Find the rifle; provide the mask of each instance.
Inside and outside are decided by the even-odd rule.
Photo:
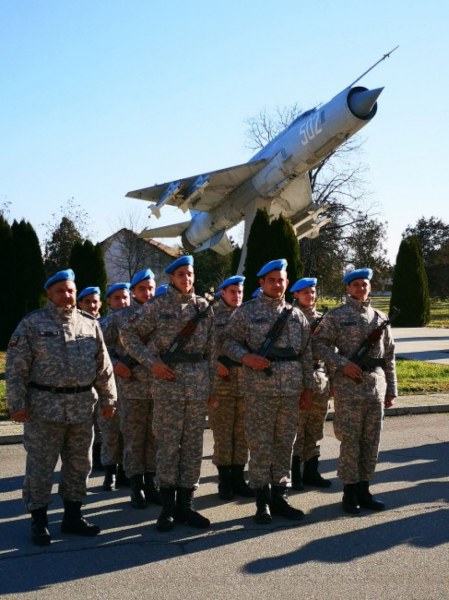
[[[181,353],[188,341],[195,331],[200,321],[208,316],[213,303],[214,303],[213,297],[209,302],[208,306],[204,310],[200,311],[195,305],[197,312],[186,324],[176,336],[168,349],[164,353],[160,355],[160,359],[167,365],[173,364]]]
[[[315,318],[310,324],[311,333],[313,334],[317,328],[324,318],[326,314],[328,311],[328,307],[324,307],[323,311],[321,315],[321,316]]]
[[[364,370],[379,367],[385,369],[386,365],[386,362],[384,358],[377,358],[369,357],[368,353],[380,339],[384,330],[395,320],[400,313],[399,309],[393,307],[389,317],[375,327],[362,343],[358,349],[349,359],[352,362]],[[359,383],[362,380],[358,380]]]
[[[296,300],[294,299],[290,308],[284,308],[280,315],[268,332],[263,344],[255,354],[264,358],[268,356],[273,348],[275,343],[280,336],[286,325],[295,305]],[[263,370],[265,374],[270,377],[274,374],[270,366]]]

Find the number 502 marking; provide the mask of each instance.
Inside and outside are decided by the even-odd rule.
[[[304,146],[314,139],[318,134],[322,132],[322,128],[320,124],[320,112],[318,111],[310,117],[305,123],[301,125],[299,132],[301,137],[301,144]]]

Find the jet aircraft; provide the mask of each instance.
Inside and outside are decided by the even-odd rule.
[[[252,222],[258,208],[266,208],[271,216],[276,217],[281,213],[290,220],[295,229],[298,238],[318,236],[320,229],[331,220],[322,216],[327,206],[313,204],[308,172],[373,119],[377,111],[377,99],[384,88],[370,89],[353,85],[392,53],[397,47],[386,54],[346,88],[325,104],[305,111],[246,163],[128,192],[127,197],[154,202],[150,206],[151,214],[159,218],[164,204],[175,206],[185,212],[190,211],[191,218],[176,224],[146,229],[139,235],[144,238],[172,237],[181,236],[184,247],[189,251],[199,252],[210,248],[223,256],[233,250],[227,231],[244,219],[245,225],[243,248],[239,271],[243,270],[246,253],[246,244]]]

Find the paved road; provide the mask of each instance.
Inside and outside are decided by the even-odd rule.
[[[393,331],[396,347],[396,356],[405,359],[425,361],[441,364],[449,366],[449,328],[424,328],[394,328]]]
[[[376,481],[373,488],[387,503],[389,510],[378,514],[365,512],[359,517],[345,516],[340,509],[341,487],[336,477],[337,442],[333,436],[331,423],[327,423],[323,449],[322,471],[333,480],[333,486],[326,492],[310,491],[292,494],[292,502],[307,512],[307,519],[297,527],[277,517],[270,526],[257,526],[252,522],[253,503],[249,501],[217,503],[215,470],[211,463],[211,433],[206,430],[202,480],[197,505],[214,523],[208,532],[200,532],[180,525],[170,534],[160,534],[154,529],[157,507],[136,511],[129,506],[126,492],[105,493],[100,490],[101,476],[92,477],[85,512],[104,528],[97,539],[83,539],[61,535],[58,530],[63,511],[57,496],[50,512],[50,526],[55,540],[49,548],[36,548],[29,543],[29,517],[24,514],[20,498],[24,453],[20,445],[0,446],[0,592],[6,598],[79,599],[102,598],[126,600],[145,598],[171,600],[186,597],[190,600],[278,599],[441,600],[449,598],[448,552],[449,548],[449,417],[447,413],[386,418]]]

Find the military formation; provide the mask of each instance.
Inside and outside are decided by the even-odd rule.
[[[137,272],[130,282],[112,283],[104,295],[110,311],[100,319],[101,293],[98,287],[87,287],[78,294],[72,269],[59,271],[45,283],[47,306],[28,315],[19,324],[9,343],[6,367],[7,399],[12,420],[23,422],[26,463],[23,498],[31,517],[32,542],[40,547],[51,543],[47,514],[56,462],[62,460],[59,492],[65,506],[61,532],[94,537],[101,530],[82,516],[81,509],[94,458],[102,463],[105,473],[103,489],[107,493],[121,486],[130,486],[130,507],[143,510],[149,502],[161,506],[155,528],[164,533],[181,523],[204,530],[210,526],[209,519],[194,509],[194,495],[199,485],[206,416],[214,436],[213,462],[218,470],[218,498],[226,502],[237,496],[255,499],[255,523],[268,524],[275,515],[296,522],[304,517],[303,511],[289,502],[289,489],[302,490],[306,485],[325,489],[332,484],[319,473],[320,446],[330,397],[334,397],[334,432],[341,445],[337,472],[343,486],[342,509],[349,514],[358,514],[362,508],[378,511],[386,508],[369,490],[377,459],[384,409],[392,405],[397,392],[393,341],[387,317],[370,305],[371,269],[358,269],[343,276],[347,294],[345,303],[325,314],[317,312],[317,278],[302,278],[289,287],[287,260],[277,259],[263,265],[258,273],[260,287],[248,302],[242,302],[245,278],[237,274],[223,281],[213,299],[195,294],[194,258],[185,254],[171,263],[166,270],[169,283],[158,287],[151,268]],[[286,302],[286,291],[293,293],[293,303]]]

